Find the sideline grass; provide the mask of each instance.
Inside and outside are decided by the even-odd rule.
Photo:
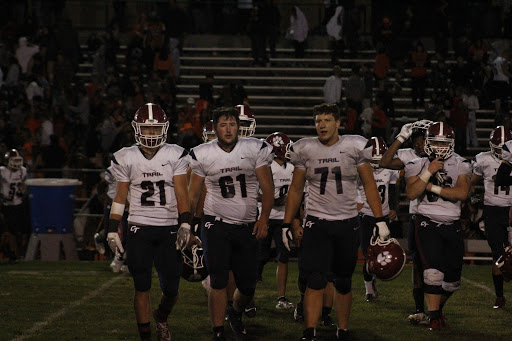
[[[132,280],[130,276],[110,273],[107,262],[44,262],[20,262],[14,265],[0,264],[0,340],[85,340],[138,340],[132,302]],[[512,301],[502,310],[492,310],[494,297],[489,265],[464,266],[462,289],[451,298],[445,310],[449,325],[447,329],[435,334],[423,327],[407,324],[406,317],[414,308],[410,289],[411,267],[407,266],[398,278],[390,282],[378,282],[379,298],[375,303],[364,302],[364,288],[360,264],[353,279],[354,300],[350,325],[352,340],[512,340]],[[304,326],[293,321],[293,310],[275,310],[276,298],[275,263],[270,263],[265,267],[263,283],[259,284],[256,291],[257,317],[253,319],[244,318],[250,340],[299,340]],[[211,336],[206,297],[200,283],[181,282],[180,299],[169,320],[173,341],[209,340]],[[295,304],[299,298],[296,288],[297,264],[291,262],[287,296]],[[318,330],[319,340],[333,340],[335,331],[321,326]],[[156,307],[159,297],[158,281],[155,274],[152,291],[152,307]],[[505,294],[512,292],[512,283],[505,283]],[[228,339],[233,339],[228,323],[226,326]],[[153,329],[153,339],[157,335]],[[47,322],[41,326],[36,323]]]

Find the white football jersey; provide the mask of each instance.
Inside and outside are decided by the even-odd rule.
[[[505,161],[506,161],[512,164],[512,140],[508,140],[510,141],[506,141],[502,148],[502,160]]]
[[[358,167],[370,161],[372,154],[372,147],[365,148],[368,140],[358,135],[342,135],[333,146],[324,146],[317,137],[311,138],[304,138],[294,143],[291,148],[290,158],[293,165],[297,168],[307,170],[306,179],[308,183],[308,194],[305,198],[306,202],[307,214],[326,220],[340,220],[352,218],[357,215],[357,189]]]
[[[382,168],[378,168],[373,170],[374,177],[381,200],[382,209],[383,215],[388,215],[390,210],[389,205],[389,185],[392,184],[392,185],[396,184],[400,171]],[[358,186],[358,190],[359,202],[364,204],[360,212],[366,215],[373,216],[374,215],[367,201],[366,195],[363,186],[359,180]]]
[[[259,185],[255,170],[263,166],[269,167],[273,159],[272,147],[267,142],[254,138],[240,138],[232,151],[228,153],[221,148],[216,140],[194,147],[189,154],[190,167],[194,173],[204,178],[207,191],[204,204],[204,214],[215,216],[228,223],[235,224],[243,224],[255,222],[258,216],[258,206],[257,201]]]
[[[271,168],[275,190],[274,193],[274,198],[276,199],[283,196],[286,196],[292,179],[294,167],[290,162],[285,162],[282,166],[274,160],[271,165]],[[273,206],[270,214],[269,219],[283,220],[285,211],[285,205],[280,206]]]
[[[512,197],[510,194],[510,186],[496,186],[494,179],[501,162],[502,161],[495,158],[490,151],[477,154],[473,162],[473,173],[483,178],[484,184],[484,205],[504,207],[512,206]]]
[[[130,182],[128,201],[130,202],[128,222],[138,224],[160,226],[176,225],[178,221],[178,215],[177,202],[174,190],[173,176],[187,174],[188,161],[186,150],[177,145],[163,144],[151,160],[147,160],[138,146],[126,147],[114,153],[110,169],[115,178],[119,182]]]
[[[454,221],[460,219],[461,205],[460,201],[453,202],[434,193],[425,191],[418,199],[417,213],[425,216],[438,223],[449,223]],[[440,184],[434,176],[429,180],[435,185],[443,187],[454,187],[459,175],[464,175],[471,176],[472,168],[470,162],[464,158],[454,153],[451,157],[444,161],[445,181]],[[405,175],[406,179],[412,176],[419,176],[430,166],[430,160],[426,157],[422,157],[414,160],[405,165]]]
[[[399,149],[396,154],[397,156],[402,162],[405,165],[415,159],[421,157],[416,154],[416,153],[414,149],[410,148],[402,148],[404,149]],[[409,200],[409,213],[414,215],[417,211],[417,199],[413,200]]]
[[[19,170],[11,171],[8,167],[2,166],[0,168],[1,184],[2,204],[5,206],[11,206],[18,205],[22,204],[24,192],[23,191],[23,185],[27,177],[27,169],[22,165]]]

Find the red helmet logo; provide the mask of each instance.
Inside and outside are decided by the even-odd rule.
[[[266,142],[270,144],[273,148],[273,151],[276,157],[282,160],[289,158],[289,154],[290,148],[292,143],[290,139],[286,134],[280,132],[276,132],[266,137]]]
[[[379,168],[379,163],[382,158],[383,154],[387,151],[388,148],[386,143],[382,137],[372,137],[368,140],[367,147],[371,146],[372,148],[372,161],[371,163],[373,168]]]
[[[392,238],[385,241],[381,241],[380,238],[376,238],[376,240],[371,242],[367,252],[368,256],[366,263],[366,268],[368,273],[383,281],[391,280],[397,277],[402,271],[406,261],[406,256],[404,251],[396,239]]]

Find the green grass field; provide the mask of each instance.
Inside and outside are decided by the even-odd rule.
[[[12,264],[0,263],[0,340],[138,340],[137,331],[132,304],[132,278],[128,275],[110,273],[107,262],[44,262],[37,261]],[[489,265],[464,266],[462,289],[452,297],[445,308],[445,313],[450,327],[437,333],[430,332],[424,327],[410,325],[405,318],[413,309],[410,280],[412,267],[407,266],[398,278],[390,282],[378,282],[379,299],[372,303],[364,302],[364,287],[360,264],[353,278],[354,300],[350,328],[352,340],[512,340],[512,301],[502,310],[491,309],[495,299]],[[302,334],[303,325],[294,321],[292,310],[275,310],[276,299],[275,264],[270,262],[265,268],[263,283],[259,284],[256,291],[257,316],[253,319],[244,318],[250,340],[299,340]],[[173,340],[209,340],[211,335],[206,296],[201,284],[181,281],[180,299],[169,320]],[[287,296],[294,304],[300,298],[296,289],[297,263],[291,263]],[[335,330],[320,326],[317,333],[319,340],[333,340]],[[152,291],[152,307],[156,307],[159,297],[158,281],[155,274]],[[505,294],[512,292],[512,283],[505,283]],[[232,332],[226,323],[227,338],[232,340]],[[153,323],[153,339],[157,338]]]

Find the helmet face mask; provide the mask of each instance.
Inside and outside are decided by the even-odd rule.
[[[240,122],[239,129],[239,137],[249,137],[255,134],[256,125],[256,121],[254,115],[249,107],[245,105],[237,105],[236,107],[239,112],[239,118]]]
[[[216,134],[213,128],[213,121],[211,120],[206,123],[203,128],[203,132],[202,136],[203,138],[203,142],[207,143],[208,142],[213,140],[216,138]]]
[[[453,154],[455,145],[455,135],[452,128],[445,123],[441,122],[437,122],[429,126],[429,127],[425,134],[425,143],[424,150],[428,157],[432,160],[439,156],[443,160],[447,159]]]
[[[276,132],[266,137],[266,142],[270,144],[273,148],[274,156],[279,159],[285,161],[283,160],[289,159],[290,155],[290,149],[292,142],[289,137],[285,134],[280,132]]]
[[[182,250],[183,264],[183,270],[181,276],[186,280],[192,282],[196,282],[201,281],[207,277],[208,273],[204,261],[203,252],[203,248],[195,244],[189,249]]]
[[[135,138],[136,142],[145,147],[150,148],[158,148],[166,142],[167,134],[169,123],[168,119],[164,111],[157,105],[150,103],[148,103],[138,109],[132,122],[132,126],[135,132]]]
[[[19,153],[16,149],[12,149],[7,152],[6,152],[4,157],[7,162],[8,169],[9,168],[13,170],[19,170],[23,165],[23,159]]]
[[[497,126],[491,133],[489,139],[489,143],[492,156],[497,160],[500,161],[502,160],[502,148],[505,143],[506,142],[512,139],[511,131],[502,126]]]

